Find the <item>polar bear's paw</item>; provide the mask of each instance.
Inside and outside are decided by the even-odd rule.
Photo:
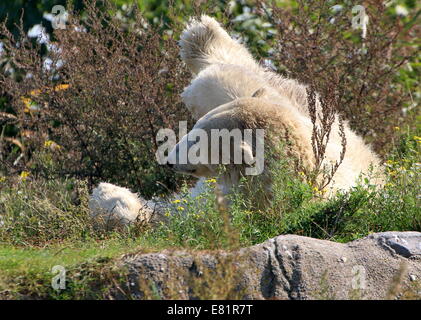
[[[181,36],[180,43],[181,50],[180,55],[183,60],[192,72],[197,74],[210,63],[207,60],[211,58],[215,43],[221,41],[232,41],[229,36],[216,20],[208,16],[202,16],[200,20],[192,19],[183,32]]]
[[[196,74],[211,64],[220,63],[234,64],[251,67],[252,69],[258,67],[256,63],[246,48],[231,38],[215,19],[205,15],[198,19],[192,19],[183,32],[179,44],[181,48],[180,53],[181,57],[192,73]]]
[[[102,182],[93,191],[89,200],[89,207],[91,215],[97,225],[106,229],[111,229],[128,225],[135,222],[147,223],[153,215],[154,208],[145,200],[129,190],[118,186]]]

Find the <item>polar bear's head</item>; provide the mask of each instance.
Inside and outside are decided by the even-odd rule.
[[[267,123],[264,119],[264,114],[259,106],[265,105],[267,101],[256,98],[236,99],[228,104],[220,106],[209,112],[199,120],[190,132],[182,138],[169,154],[167,161],[168,165],[177,172],[199,176],[215,176],[222,165],[229,172],[236,172],[248,175],[256,175],[262,173],[264,168],[264,137]],[[273,109],[279,108],[270,104]]]

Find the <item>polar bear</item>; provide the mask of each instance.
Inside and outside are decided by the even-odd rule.
[[[184,103],[194,118],[198,121],[193,129],[203,128],[207,130],[226,128],[235,128],[240,124],[246,124],[243,110],[248,110],[251,123],[256,124],[251,119],[260,119],[260,127],[271,132],[281,140],[286,130],[292,132],[295,147],[288,151],[293,156],[298,158],[310,168],[315,165],[311,147],[311,123],[308,116],[307,97],[307,87],[294,80],[285,78],[259,65],[245,47],[231,38],[215,19],[203,15],[199,20],[193,20],[182,33],[180,44],[181,57],[195,77],[181,95]],[[329,188],[330,194],[339,189],[348,189],[352,186],[360,173],[366,173],[371,163],[375,171],[379,171],[380,161],[367,145],[345,123],[345,131],[348,143],[345,158],[335,175]],[[150,212],[158,207],[158,212],[167,208],[169,203],[158,198],[148,202],[134,194],[119,191],[118,186],[114,188],[101,186],[102,196],[95,190],[91,197],[92,203],[91,209],[94,214],[100,212],[109,214],[119,205],[119,221],[133,221],[139,214],[139,206]],[[173,168],[177,171],[194,175],[200,178],[190,194],[194,197],[205,189],[204,177],[216,176],[216,166],[201,164],[180,164],[175,161]],[[245,164],[231,166],[219,179],[220,187],[225,194],[229,193],[232,187],[238,185],[239,178],[244,174]],[[338,133],[338,120],[333,126],[325,162],[338,160],[341,149]],[[186,135],[169,154],[169,159],[176,158],[182,145],[191,146]],[[253,145],[241,144],[237,146],[251,159],[256,151]],[[270,177],[267,170],[262,174],[270,186]],[[377,178],[376,183],[381,184],[382,180]],[[277,124],[272,123],[274,119],[279,120]],[[266,120],[262,115],[270,116]],[[228,119],[228,115],[236,115]],[[263,112],[260,116],[258,110]]]
[[[302,166],[310,170],[315,168],[315,159],[311,143],[312,125],[311,120],[298,110],[291,106],[289,101],[275,102],[261,97],[252,97],[250,98],[240,98],[211,110],[196,122],[192,130],[173,148],[168,157],[169,164],[175,171],[200,177],[218,177],[218,181],[224,194],[229,194],[234,186],[238,186],[241,177],[248,177],[245,173],[248,163],[245,159],[257,158],[256,143],[244,140],[229,147],[230,160],[223,165],[223,170],[219,171],[221,165],[212,162],[212,130],[226,130],[230,131],[238,129],[244,134],[245,128],[254,131],[265,129],[265,152],[283,142],[287,142],[282,153],[274,156],[286,156],[298,160]],[[382,183],[381,177],[377,178],[381,171],[381,162],[360,137],[349,131],[347,148],[344,159],[327,188],[326,197],[332,196],[338,189],[347,190],[355,185],[360,174],[372,174],[373,178],[372,182],[378,184]],[[184,150],[188,153],[200,143],[202,138],[197,139],[197,133],[200,129],[205,132],[206,145],[208,149],[205,153],[208,158],[203,161],[192,163],[188,156],[186,164],[180,162],[180,154]],[[339,133],[332,133],[326,151],[325,163],[338,160],[341,150],[341,138]],[[270,192],[270,168],[264,167],[261,178]],[[237,148],[244,155],[242,163],[234,163],[232,156]],[[218,148],[222,147],[219,143]]]
[[[239,99],[254,97],[266,102],[274,108],[279,107],[278,111],[290,115],[282,121],[292,121],[294,125],[289,128],[294,134],[305,140],[296,143],[302,153],[295,152],[295,156],[301,159],[306,159],[308,169],[314,168],[314,157],[311,145],[311,135],[313,128],[309,115],[307,97],[307,87],[294,80],[285,78],[259,65],[245,47],[231,38],[215,19],[203,15],[199,20],[193,20],[182,33],[180,42],[182,58],[195,77],[181,95],[184,103],[198,122],[190,134],[203,126],[217,129],[221,124],[214,122],[219,121],[227,122],[223,118],[215,115],[214,110],[220,110],[219,106],[228,104]],[[339,189],[347,190],[356,183],[357,176],[367,173],[371,165],[379,178],[373,180],[378,184],[382,184],[380,161],[362,139],[353,132],[345,121],[344,130],[347,141],[347,150],[343,161],[330,184],[328,194],[332,194]],[[334,163],[339,160],[342,148],[339,132],[339,116],[335,115],[323,164]],[[216,174],[213,166],[175,163],[174,170],[198,176],[211,176]],[[233,172],[221,177],[222,189],[229,190],[231,186],[237,184],[238,171],[231,168]],[[194,145],[194,141],[189,141],[187,134],[170,154],[169,160],[173,161],[178,151],[184,144],[189,148]],[[317,114],[321,114],[320,102],[317,95],[316,104]],[[262,103],[251,103],[250,106],[262,108]],[[214,123],[207,123],[211,118]]]

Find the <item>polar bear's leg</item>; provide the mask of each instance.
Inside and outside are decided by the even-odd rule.
[[[204,15],[199,20],[193,19],[182,33],[180,42],[181,50],[180,55],[191,71],[196,74],[211,64],[220,63],[241,65],[247,68],[251,71],[259,72],[260,68],[258,64],[244,46],[232,39],[229,35],[219,24],[216,20],[208,16]]]
[[[153,208],[149,206],[146,200],[133,193],[128,189],[111,184],[102,182],[93,190],[89,200],[89,207],[91,215],[100,227],[101,226],[107,228],[127,225],[136,221],[148,222],[153,213]]]
[[[260,65],[249,52],[246,47],[235,41],[220,25],[216,20],[208,16],[204,15],[198,20],[192,20],[186,27],[181,36],[180,45],[181,49],[180,53],[181,57],[191,71],[196,74],[211,65],[218,64],[227,64],[240,66],[249,72],[266,80],[268,85],[272,87],[282,95],[289,98],[298,110],[308,116],[307,103],[307,93],[306,86],[301,84],[294,80],[285,78]]]
[[[157,226],[168,221],[167,213],[176,214],[171,203],[175,200],[179,199],[183,199],[182,195],[176,194],[169,199],[156,197],[148,201],[127,189],[108,183],[101,182],[90,194],[89,205],[90,213],[97,227],[105,229],[111,229],[117,227],[122,227],[138,221],[139,222],[147,223],[153,226]],[[189,190],[188,196],[193,200],[198,201],[198,197],[206,192],[209,188],[205,181],[207,179],[203,177],[197,181],[195,186]],[[179,206],[185,206],[182,202]]]
[[[194,119],[198,120],[207,113],[219,106],[230,102],[239,98],[252,97],[258,90],[261,94],[263,88],[265,88],[264,93],[264,98],[274,101],[281,102],[283,98],[279,95],[275,89],[268,87],[268,83],[264,78],[260,77],[255,73],[250,72],[245,68],[237,65],[229,64],[214,64],[201,71],[185,90],[181,95],[182,100],[192,115]]]

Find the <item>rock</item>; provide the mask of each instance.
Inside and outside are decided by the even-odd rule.
[[[168,299],[229,298],[256,299],[348,299],[352,298],[371,299],[384,299],[396,284],[394,279],[403,279],[398,288],[406,288],[410,280],[421,278],[421,251],[419,247],[421,240],[421,232],[385,232],[371,235],[365,238],[344,244],[294,235],[281,235],[258,245],[233,251],[175,251],[165,250],[159,253],[125,255],[119,262],[120,267],[128,269],[129,283],[135,283],[135,286],[128,286],[132,297],[141,298],[147,297]]]
[[[380,242],[379,243],[388,248],[397,254],[401,255],[408,258],[409,257],[417,255],[421,255],[421,238],[419,232],[386,232],[382,233],[376,234],[370,236]]]

